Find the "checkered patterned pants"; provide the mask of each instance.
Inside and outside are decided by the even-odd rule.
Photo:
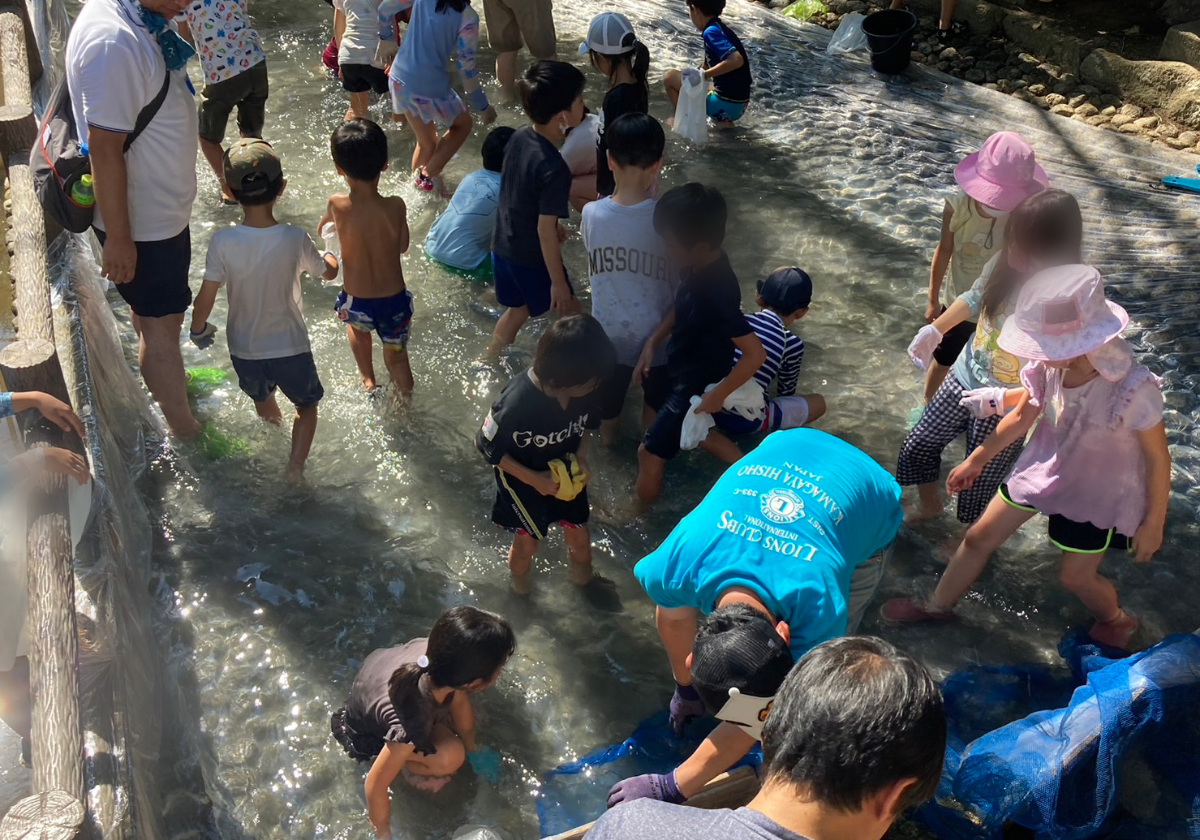
[[[947,376],[917,424],[904,441],[899,456],[896,475],[899,483],[904,486],[933,483],[940,479],[942,451],[955,439],[965,433],[967,455],[984,442],[1001,421],[997,416],[978,420],[959,404],[964,388],[952,371]],[[1024,447],[1024,438],[1008,447],[988,463],[971,489],[957,495],[957,516],[960,522],[970,524],[979,518],[1003,482],[1007,479]]]

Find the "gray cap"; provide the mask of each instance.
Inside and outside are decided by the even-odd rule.
[[[585,55],[592,51],[605,55],[620,55],[631,51],[636,40],[632,24],[624,15],[616,12],[603,12],[595,17],[590,24],[586,41],[580,45],[579,54]]]

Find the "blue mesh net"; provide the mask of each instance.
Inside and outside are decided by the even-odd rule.
[[[676,740],[668,722],[668,715],[665,711],[656,714],[642,722],[628,739],[618,744],[597,749],[578,760],[555,768],[545,774],[537,805],[542,837],[558,834],[593,821],[604,812],[607,795],[611,787],[622,779],[641,774],[669,772],[691,754],[717,722],[713,720],[693,723],[687,728],[688,736]],[[761,762],[761,749],[757,746],[738,766],[749,765],[757,768]]]
[[[1121,840],[1200,840],[1200,638],[1192,635],[1173,636],[1139,654],[1121,660],[1119,652],[1101,649],[1080,632],[1065,637],[1059,650],[1070,669],[1070,677],[1043,666],[968,669],[949,678],[944,685],[950,727],[947,760],[936,800],[920,809],[915,816],[943,840],[1001,838],[1017,826],[1041,840],[1076,840],[1099,837]]]

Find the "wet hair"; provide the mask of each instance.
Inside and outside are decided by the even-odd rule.
[[[689,8],[694,7],[698,9],[704,14],[710,17],[719,17],[723,12],[726,6],[726,0],[686,0],[687,4]]]
[[[648,169],[662,160],[665,146],[665,133],[659,121],[654,117],[644,113],[628,113],[619,117],[605,129],[605,140],[615,163],[621,167],[632,167],[640,169]]]
[[[608,77],[611,85],[616,76],[621,64],[628,64],[638,86],[644,93],[648,104],[649,91],[648,76],[650,64],[650,55],[647,47],[631,31],[622,39],[621,46],[627,51],[617,54],[604,54],[598,53],[594,50],[590,50],[590,59],[594,67],[599,68],[598,59],[601,56],[609,61]]]
[[[457,13],[461,13],[471,1],[469,0],[437,0],[435,8],[435,12],[442,13],[448,7]]]
[[[490,131],[482,146],[482,157],[484,168],[493,172],[501,172],[505,155],[509,141],[515,133],[515,128],[505,126],[496,128]]]
[[[243,179],[239,186],[229,185],[230,192],[241,207],[266,206],[279,198],[284,186],[284,180],[283,176],[273,180],[260,172]]]
[[[434,723],[429,704],[422,691],[419,679],[426,674],[434,687],[460,689],[478,680],[491,680],[516,650],[515,635],[511,625],[501,616],[469,606],[457,606],[445,612],[438,618],[429,634],[426,653],[428,664],[424,669],[417,663],[407,663],[393,672],[388,684],[389,701],[405,725],[406,733],[418,751],[433,755],[432,731]]]
[[[547,125],[557,114],[570,110],[576,100],[581,97],[586,83],[586,78],[579,69],[565,62],[542,60],[529,67],[519,85],[521,102],[525,112],[535,125]]]
[[[610,375],[616,364],[616,351],[611,341],[598,321],[587,313],[557,319],[544,333],[538,343],[533,369],[538,380],[549,387],[561,389],[577,387],[595,381],[602,380]]]
[[[1036,259],[1039,269],[1082,262],[1083,221],[1079,205],[1072,195],[1062,190],[1045,189],[1023,200],[1011,213],[1005,226],[1005,243],[994,269],[983,290],[980,308],[980,317],[994,323],[1003,314],[1009,300],[1018,287],[1028,278],[1011,266],[1008,260],[1009,250],[1015,243],[1025,255]]]
[[[366,119],[354,119],[339,126],[331,135],[331,154],[336,165],[351,179],[368,182],[377,180],[388,162],[388,142],[383,130],[373,121]]]
[[[860,810],[868,799],[901,780],[915,779],[899,799],[898,811],[926,801],[934,795],[941,776],[946,744],[946,723],[941,694],[925,666],[888,643],[875,637],[855,636],[826,641],[803,656],[786,679],[767,718],[762,737],[766,785],[776,781],[793,786],[802,795],[841,812]]]
[[[794,665],[789,646],[778,633],[766,614],[746,604],[738,603],[716,609],[700,621],[693,646],[691,672],[692,684],[710,714],[716,715],[729,699],[729,688],[737,688],[741,693],[757,697],[774,697]]]
[[[726,203],[720,190],[694,181],[671,189],[659,200],[655,208],[653,218],[654,229],[659,235],[672,240],[688,248],[702,243],[714,248],[721,248],[725,237],[728,213]]]

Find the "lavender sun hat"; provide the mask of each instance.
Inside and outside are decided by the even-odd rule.
[[[955,180],[967,195],[986,206],[1005,213],[1010,212],[1026,198],[1048,187],[1049,179],[1045,171],[1036,161],[1034,149],[1016,132],[998,132],[987,139],[979,151],[964,158],[955,169]]]
[[[1005,322],[998,343],[1002,349],[1020,358],[1039,361],[1059,362],[1094,353],[1121,334],[1129,322],[1129,316],[1122,307],[1106,299],[1103,279],[1095,268],[1085,265],[1064,265],[1041,271],[1028,280],[1021,291],[1014,314]]]

